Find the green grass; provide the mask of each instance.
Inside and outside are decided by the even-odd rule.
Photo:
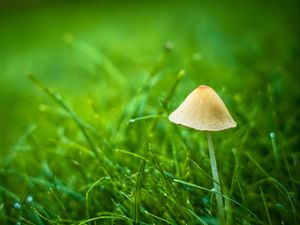
[[[299,82],[299,3],[290,1],[283,3],[223,3],[167,1],[155,4],[129,1],[125,4],[120,2],[80,3],[39,3],[20,6],[5,4],[0,9],[0,184],[0,224],[213,224],[297,224],[300,220],[299,210],[300,168],[299,135],[300,103]],[[168,116],[194,88],[201,84],[209,85],[221,96],[238,125],[236,128],[213,134],[214,144],[226,214],[226,221],[219,221],[211,174],[207,143],[205,133],[174,125],[167,120]]]

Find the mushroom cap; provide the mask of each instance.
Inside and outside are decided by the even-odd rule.
[[[170,114],[169,119],[172,123],[179,124],[191,128],[198,130],[214,131],[218,131],[230,128],[236,127],[236,122],[234,121],[224,103],[217,93],[211,88],[205,85],[201,85],[190,93],[176,110]]]

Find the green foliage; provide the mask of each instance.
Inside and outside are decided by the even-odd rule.
[[[5,3],[0,10],[0,119],[0,224],[190,224],[299,224],[299,192],[300,178],[299,125],[300,113],[298,105],[300,101],[299,84],[299,3],[290,1],[282,3],[252,2],[241,4],[237,2],[217,3],[190,1],[169,1],[157,3],[143,2],[101,2],[51,3],[38,4],[36,0],[27,5]],[[213,134],[223,199],[225,203],[226,222],[218,219],[205,134],[200,132],[172,124],[167,119],[170,112],[176,108],[188,93],[201,84],[208,84],[220,95],[238,124],[237,128]]]

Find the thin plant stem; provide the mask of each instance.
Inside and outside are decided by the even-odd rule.
[[[224,221],[224,208],[221,191],[220,182],[218,173],[216,160],[215,156],[213,143],[212,139],[211,132],[205,132],[207,133],[208,145],[209,153],[210,157],[210,161],[213,179],[214,181],[213,180],[214,191],[216,195],[216,198],[219,216],[222,221]]]

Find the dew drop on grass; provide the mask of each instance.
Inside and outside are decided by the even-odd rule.
[[[15,209],[20,209],[21,207],[21,203],[17,201],[18,202],[13,203],[15,204],[13,205]]]
[[[206,196],[202,198],[202,202],[205,204],[209,204],[209,200],[210,201],[208,196]]]
[[[28,203],[32,203],[33,199],[34,198],[30,195],[28,195],[26,199],[27,204]]]

